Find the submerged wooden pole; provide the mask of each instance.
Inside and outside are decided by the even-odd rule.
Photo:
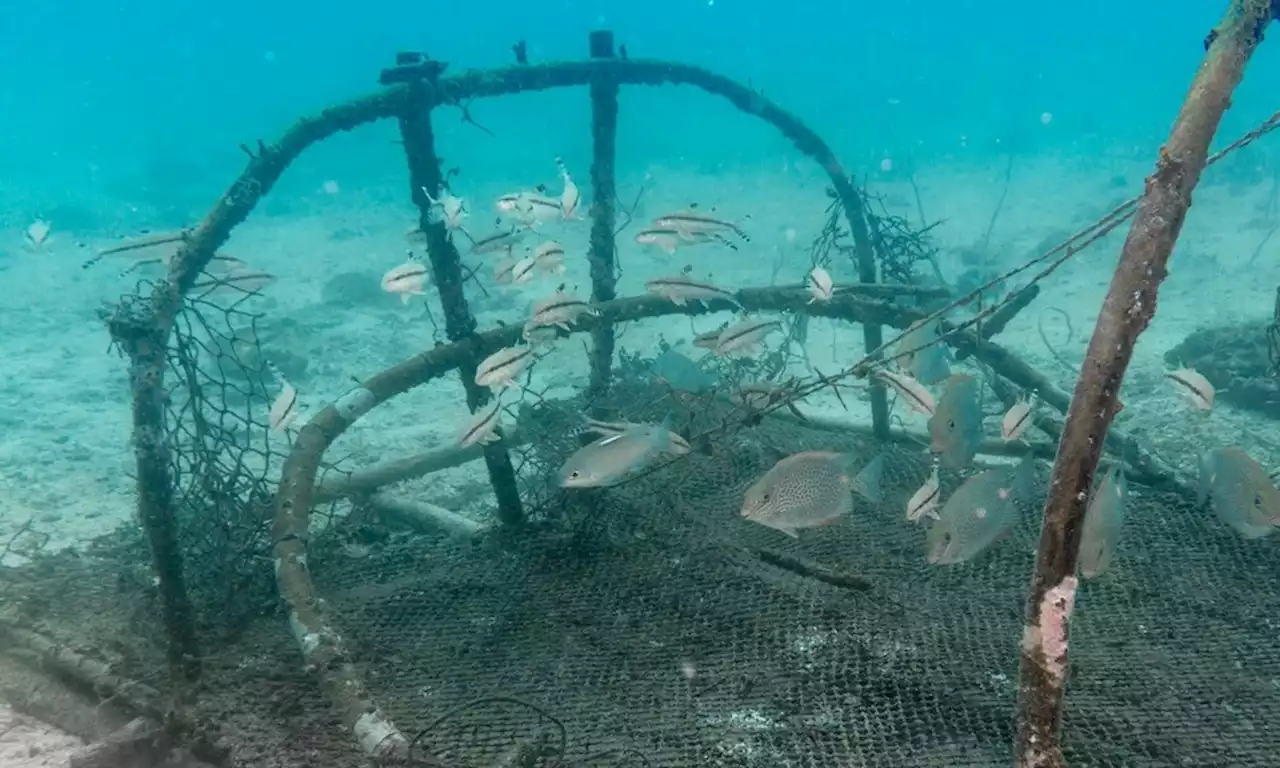
[[[1137,340],[1155,313],[1158,288],[1167,274],[1167,263],[1191,202],[1191,193],[1205,164],[1210,142],[1271,16],[1270,0],[1232,0],[1222,21],[1209,38],[1207,52],[1142,197],[1094,331],[1064,425],[1046,503],[1036,566],[1027,605],[1027,620],[1021,644],[1016,755],[1018,768],[1062,768],[1065,764],[1059,740],[1066,673],[1068,625],[1076,590],[1075,568],[1091,485],[1108,431],[1117,410],[1117,395]]]
[[[855,259],[861,284],[869,284],[877,282],[877,274],[874,249],[866,218],[865,198],[841,170],[839,174],[832,173],[833,184],[849,224],[855,247]],[[890,416],[887,389],[879,379],[874,378],[870,381],[869,392],[874,436],[879,440],[888,440],[890,436]],[[882,327],[875,324],[863,324],[864,346],[868,353],[879,348],[883,343]],[[836,162],[833,154],[828,162]]]
[[[419,210],[421,229],[425,235],[433,279],[437,287],[444,313],[446,334],[450,341],[456,342],[476,334],[476,324],[463,291],[464,279],[459,252],[439,216],[434,215],[427,193],[438,200],[443,193],[443,178],[435,148],[431,114],[434,104],[427,90],[415,84],[410,84],[410,97],[399,119],[399,126],[409,169],[412,199]],[[490,480],[496,496],[499,520],[508,524],[517,524],[524,518],[515,472],[505,441],[499,440],[484,446],[484,456]],[[460,374],[466,392],[468,407],[473,414],[491,398],[489,390],[475,382],[475,373],[480,360],[477,356],[460,366]]]
[[[616,296],[616,264],[615,219],[616,182],[615,173],[619,84],[609,71],[602,69],[591,76],[589,86],[592,114],[592,142],[593,150],[591,172],[592,199],[589,256],[593,303],[612,301]],[[594,399],[606,393],[610,384],[615,335],[612,324],[604,323],[593,329],[590,361],[589,398]],[[615,58],[613,33],[605,29],[590,32],[589,49],[591,60],[611,60]]]
[[[165,425],[163,377],[167,356],[167,329],[152,312],[129,321],[123,308],[108,323],[114,339],[129,356],[134,449],[138,492],[137,502],[138,518],[149,545],[160,599],[161,617],[165,632],[170,679],[178,686],[199,677],[201,666],[193,611],[187,591],[183,556],[180,548],[175,481],[172,470],[172,446]]]

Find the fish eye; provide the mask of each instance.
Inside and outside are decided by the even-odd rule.
[[[570,479],[578,479],[581,475],[581,471],[575,470],[569,474]]]
[[[1260,493],[1255,493],[1254,506],[1261,509],[1264,505],[1264,501]]]
[[[948,429],[953,430],[956,428],[956,423],[954,419],[950,419],[947,423]]]

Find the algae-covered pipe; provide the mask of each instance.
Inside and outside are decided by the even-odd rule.
[[[1117,396],[1138,339],[1155,315],[1158,287],[1167,274],[1167,264],[1191,202],[1191,194],[1206,163],[1208,148],[1271,15],[1270,0],[1232,0],[1222,21],[1209,38],[1205,56],[1143,194],[1096,325],[1065,421],[1049,488],[1020,653],[1016,765],[1020,768],[1064,768],[1060,737],[1068,655],[1068,626],[1075,599],[1077,559],[1090,490],[1109,428],[1118,410]]]
[[[593,302],[610,301],[616,297],[616,264],[615,219],[616,181],[615,174],[619,87],[617,81],[604,69],[592,76],[589,85],[592,119],[592,154],[591,177],[592,196],[589,258]],[[592,330],[588,396],[592,400],[603,396],[609,388],[615,341],[614,327],[610,324],[601,324]],[[592,60],[606,60],[615,58],[613,33],[606,30],[590,32],[589,50]]]
[[[436,152],[431,113],[435,105],[427,91],[415,83],[409,86],[410,94],[398,122],[409,170],[412,198],[419,211],[419,225],[426,238],[432,276],[437,288],[444,313],[446,334],[450,341],[457,342],[475,334],[476,324],[463,291],[464,279],[460,255],[443,221],[435,214],[427,193],[438,200],[443,194],[443,177]],[[497,502],[498,517],[503,523],[518,524],[524,517],[514,469],[505,440],[499,440],[484,446],[484,458]],[[487,403],[491,396],[489,390],[475,382],[475,372],[481,358],[473,357],[460,366],[460,375],[466,392],[468,407],[472,413]]]

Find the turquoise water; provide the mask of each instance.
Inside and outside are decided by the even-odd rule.
[[[626,2],[368,3],[270,3],[118,2],[103,4],[51,0],[9,10],[0,35],[0,162],[6,186],[20,184],[36,202],[89,200],[145,185],[170,192],[191,186],[207,196],[241,166],[238,143],[274,134],[297,115],[368,89],[397,49],[424,50],[458,68],[508,63],[511,43],[526,38],[533,61],[582,56],[589,29],[612,27],[633,57],[665,57],[699,64],[752,83],[808,120],[832,143],[851,171],[871,172],[885,154],[917,162],[978,162],[1011,148],[1022,153],[1063,152],[1082,157],[1092,152],[1134,147],[1149,151],[1162,139],[1202,53],[1201,42],[1221,11],[1221,3],[1084,0],[1048,11],[1007,0],[944,3],[934,0],[765,3],[741,0]],[[622,152],[748,167],[759,161],[757,128],[695,96],[649,103],[627,115]],[[1280,72],[1280,54],[1264,44],[1223,130],[1233,135],[1269,113],[1268,85]],[[517,120],[528,152],[542,153],[548,97],[479,108],[494,123]],[[364,162],[385,137],[371,134],[342,152],[349,174],[375,179],[387,169]],[[584,132],[556,152],[586,157]],[[583,113],[584,100],[566,97],[562,109]],[[1049,130],[1038,119],[1046,110],[1054,116]],[[461,130],[465,141],[483,138]]]

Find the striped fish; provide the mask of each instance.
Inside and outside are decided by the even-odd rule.
[[[466,447],[476,444],[487,444],[502,439],[497,430],[500,426],[500,421],[502,406],[501,397],[497,396],[492,399],[491,404],[476,411],[473,419],[460,435],[459,442],[460,447]]]
[[[653,227],[663,229],[673,229],[684,235],[695,237],[718,233],[729,232],[745,242],[750,242],[752,238],[736,223],[717,217],[714,209],[704,212],[694,207],[688,209],[672,212],[655,218],[652,222]]]
[[[892,387],[908,405],[911,410],[925,414],[931,417],[936,413],[936,402],[933,396],[920,382],[910,375],[882,368],[875,371],[872,375]]]
[[[645,282],[645,290],[655,296],[669,300],[678,306],[684,306],[690,301],[699,302],[708,307],[712,301],[725,301],[740,309],[741,305],[736,298],[736,293],[705,282],[700,282],[684,275],[654,278]]]
[[[778,319],[747,318],[727,327],[719,333],[714,350],[716,354],[746,356],[754,354],[759,348],[764,338],[772,332],[781,330],[782,324]]]
[[[929,476],[924,483],[907,502],[906,511],[906,517],[908,521],[915,522],[926,516],[936,519],[940,518],[938,511],[940,500],[940,483],[937,464],[935,463]]]
[[[507,252],[524,238],[526,230],[514,228],[510,230],[496,232],[474,241],[469,254],[480,255],[490,253]]]
[[[533,360],[532,348],[528,346],[516,346],[501,349],[485,358],[477,368],[474,380],[477,385],[486,386],[496,393],[514,384],[517,377],[526,370]]]
[[[530,321],[533,325],[554,326],[570,331],[570,325],[584,315],[598,316],[600,312],[587,302],[576,298],[562,291],[558,291],[551,296],[535,303]]]
[[[1181,368],[1177,370],[1164,373],[1165,377],[1172,381],[1179,395],[1198,410],[1208,411],[1213,407],[1215,395],[1215,388],[1203,375],[1190,368]]]
[[[624,421],[616,422],[601,421],[584,416],[585,428],[602,436],[619,435],[636,428],[655,426]],[[684,437],[673,431],[668,430],[669,447],[668,452],[677,455],[682,455],[690,452],[691,446]]]

